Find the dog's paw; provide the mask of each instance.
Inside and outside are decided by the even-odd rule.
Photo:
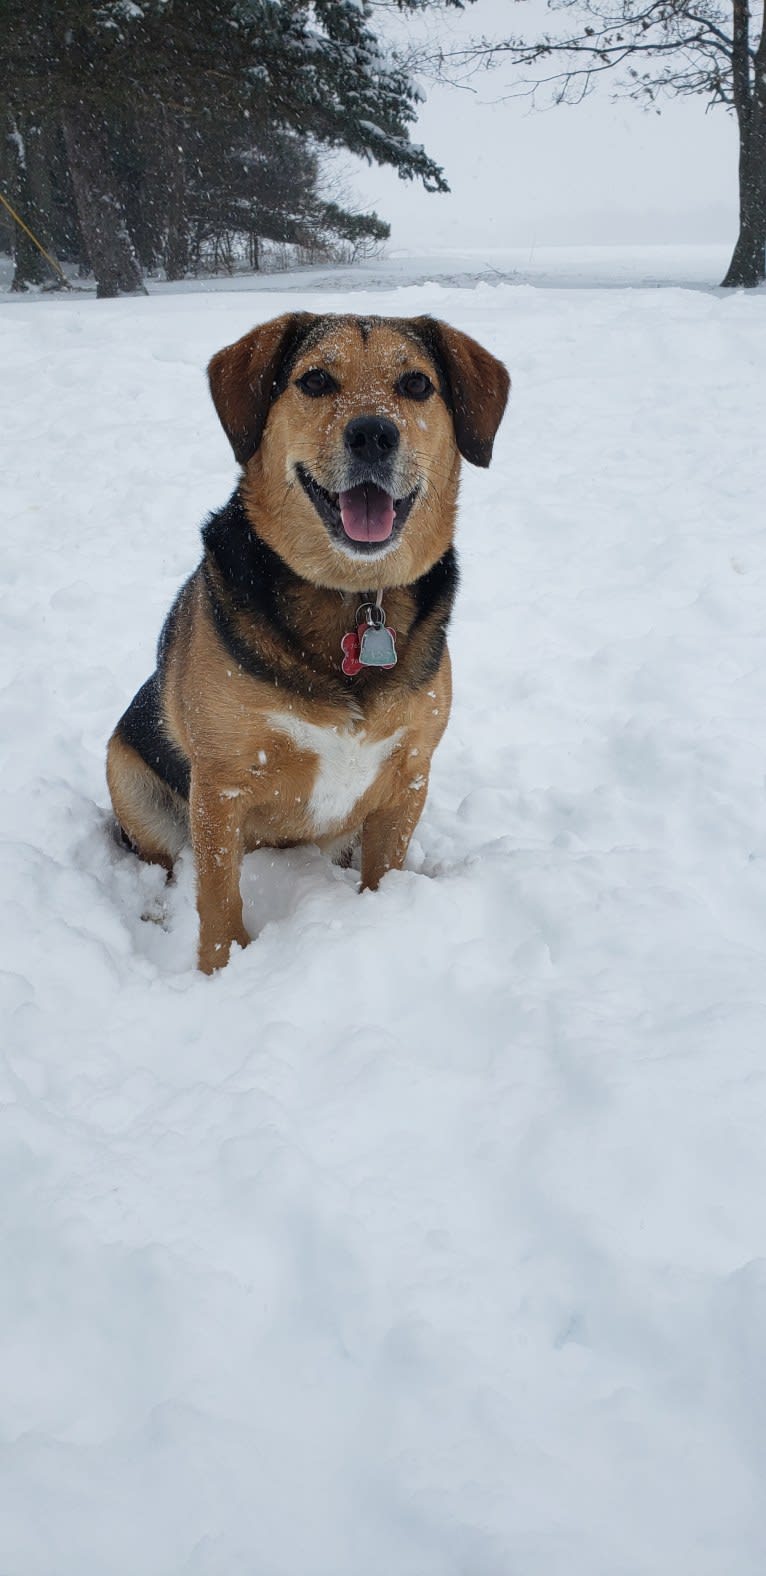
[[[141,915],[141,921],[155,925],[167,932],[169,928],[167,904],[161,899],[157,898],[147,903]]]
[[[222,941],[200,942],[198,958],[198,967],[201,972],[210,975],[225,967],[229,961],[232,946],[236,944],[243,950],[250,944],[250,938],[244,928],[239,928],[233,936]]]

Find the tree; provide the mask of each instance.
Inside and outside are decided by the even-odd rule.
[[[430,192],[448,189],[442,171],[408,135],[417,113],[418,94],[395,54],[383,50],[369,22],[374,10],[367,0],[34,0],[0,0],[0,111],[11,112],[4,98],[13,83],[14,108],[63,148],[81,236],[101,295],[141,288],[141,270],[162,261],[170,278],[186,271],[204,188],[214,207],[239,216],[238,233],[254,235],[249,206],[267,211],[257,186],[271,151],[285,152],[284,138],[293,138],[296,201],[288,186],[281,191],[285,223],[310,217],[303,187],[306,162],[313,161],[315,144],[347,148],[367,160],[392,165],[403,179],[419,179]],[[313,210],[321,228],[346,230],[353,219],[381,228],[377,216],[348,216],[316,199]],[[224,155],[212,180],[208,149],[224,142]],[[401,0],[406,9],[423,0]]]
[[[68,164],[69,186],[76,205],[78,228],[102,296],[143,289],[138,262],[124,217],[112,167],[107,122],[119,60],[115,33],[106,14],[116,6],[99,7],[84,0],[38,0],[31,6],[20,0],[0,0],[3,59],[3,99],[12,92],[14,103],[5,105],[7,115],[22,116],[30,131],[50,147],[59,136]]]
[[[538,67],[531,79],[520,78],[514,91],[534,97],[546,88],[556,103],[579,103],[604,74],[617,73],[618,90],[637,100],[654,103],[664,95],[702,94],[711,106],[721,105],[736,115],[739,134],[739,234],[723,286],[757,287],[766,277],[766,12],[757,22],[751,0],[731,0],[731,12],[716,0],[548,0],[548,11],[562,13],[562,27],[529,40],[519,35],[499,42],[484,39],[438,59],[441,69],[496,64],[504,60],[517,68]]]
[[[244,240],[251,267],[258,267],[261,241],[272,241],[327,255],[339,238],[352,244],[385,239],[390,230],[375,214],[355,214],[321,195],[320,162],[315,146],[291,132],[272,130],[255,138],[240,126],[223,125],[197,139],[190,155],[187,206],[190,251],[194,265],[198,270],[204,257],[226,267],[236,243]]]
[[[145,293],[139,261],[115,185],[106,124],[102,116],[88,102],[72,98],[62,106],[61,121],[80,225],[89,260],[97,281],[97,294],[101,297],[111,297],[123,293]]]
[[[26,223],[38,234],[44,227],[44,204],[40,196],[40,180],[44,167],[39,148],[40,136],[36,128],[26,128],[22,117],[9,108],[6,118],[6,157],[3,162],[9,197],[14,208],[24,214]],[[11,287],[12,291],[22,291],[31,284],[40,285],[50,278],[51,270],[38,248],[23,229],[19,228],[14,234],[15,269]]]

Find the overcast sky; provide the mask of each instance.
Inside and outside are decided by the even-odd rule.
[[[353,182],[359,206],[373,207],[392,224],[392,247],[455,248],[594,242],[733,241],[736,234],[737,138],[733,121],[721,108],[706,114],[702,98],[665,102],[661,116],[626,102],[612,103],[609,88],[602,87],[581,105],[531,113],[526,100],[496,102],[511,83],[510,71],[501,67],[473,78],[472,90],[439,87],[425,80],[427,101],[412,134],[445,169],[452,190],[450,196],[426,196],[420,186],[402,182],[388,169],[355,169]],[[524,29],[545,12],[538,0],[479,0],[456,19],[429,13],[429,29],[459,37]]]

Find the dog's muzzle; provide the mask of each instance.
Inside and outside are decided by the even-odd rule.
[[[298,479],[330,534],[337,540],[361,552],[378,551],[395,537],[402,528],[418,495],[418,486],[406,496],[396,497],[393,464],[378,449],[378,461],[372,465],[361,457],[361,453],[351,453],[338,492],[326,490],[301,463],[296,468]],[[364,447],[377,439],[366,436]],[[398,430],[388,423],[393,428],[398,445]],[[350,423],[349,428],[355,427],[358,423]],[[359,449],[364,448],[360,439]]]

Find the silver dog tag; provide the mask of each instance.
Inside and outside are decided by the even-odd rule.
[[[383,624],[378,627],[367,625],[361,632],[358,661],[364,667],[390,668],[396,665],[397,657],[394,632]]]

